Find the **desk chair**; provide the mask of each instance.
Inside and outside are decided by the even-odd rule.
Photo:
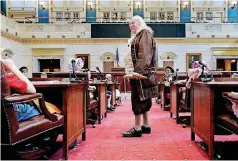
[[[232,134],[234,134],[238,135],[238,117],[234,115],[234,113],[233,109],[228,109],[227,107],[228,111],[225,113],[221,114],[217,116],[217,126],[218,126]],[[224,97],[228,100],[234,103],[235,104],[237,104],[238,102],[238,96],[229,92],[224,92],[222,93],[223,97]]]
[[[185,88],[187,87],[183,87],[180,89],[184,91],[181,91],[179,99],[180,100],[179,103],[179,112],[190,112],[190,89]],[[190,125],[190,116],[187,116],[183,117],[181,121],[179,122],[183,124],[182,126],[185,128],[188,125]],[[185,100],[182,96],[183,92],[185,95]]]
[[[95,97],[94,98],[93,92],[95,92],[95,90],[96,89],[92,88],[89,87],[87,95],[88,106],[86,110],[86,122],[87,124],[91,124],[94,129],[96,126],[96,122],[98,119],[98,102]]]
[[[56,142],[58,134],[58,130],[63,126],[64,121],[64,117],[59,114],[51,114],[46,107],[44,100],[44,98],[41,93],[30,94],[12,95],[6,78],[3,70],[1,70],[1,127],[2,125],[1,133],[1,141],[2,155],[6,154],[5,155],[6,159],[17,159],[12,156],[22,159],[35,159],[43,157],[45,153],[51,146],[45,145],[47,139],[52,143]],[[33,117],[25,121],[19,122],[14,108],[14,104],[18,104],[31,102],[35,99],[38,99],[40,106],[39,106],[41,114]],[[32,149],[27,149],[28,144],[35,145]],[[44,134],[49,137],[43,137]],[[10,154],[8,150],[12,150]],[[42,148],[36,148],[40,146]]]

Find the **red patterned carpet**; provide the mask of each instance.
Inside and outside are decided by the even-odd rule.
[[[123,105],[118,106],[114,112],[109,112],[107,118],[102,120],[102,124],[93,129],[89,124],[87,127],[87,137],[85,142],[81,141],[81,136],[79,139],[79,145],[74,149],[69,152],[69,159],[72,160],[143,160],[154,160],[152,159],[161,160],[207,160],[208,158],[205,152],[195,143],[190,140],[190,127],[182,128],[182,126],[175,123],[175,120],[169,117],[169,112],[162,111],[159,105],[158,106],[155,102],[150,113],[150,120],[152,127],[152,133],[148,135],[144,135],[140,138],[124,138],[120,136],[122,132],[129,129],[133,126],[134,119],[131,111],[130,100],[123,101]],[[50,158],[56,160],[61,159],[62,153],[62,149],[60,149]]]

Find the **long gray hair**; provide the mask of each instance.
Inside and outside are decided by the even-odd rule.
[[[130,22],[134,20],[141,22],[140,23],[140,25],[137,30],[135,34],[131,33],[131,37],[128,41],[128,47],[130,45],[132,41],[139,32],[144,29],[148,30],[153,36],[154,31],[150,28],[152,27],[147,26],[145,22],[142,17],[141,17],[138,15],[134,16],[130,21]]]
[[[141,30],[146,29],[147,30],[153,35],[154,32],[153,31],[149,26],[147,26],[145,22],[142,17],[141,17],[137,15],[135,16],[131,19],[131,21],[136,20],[140,22],[140,25],[136,32],[136,34],[140,32]]]

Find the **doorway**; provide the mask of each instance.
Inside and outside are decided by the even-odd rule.
[[[114,61],[103,61],[103,71],[106,72],[111,72],[111,68],[114,67]]]
[[[60,70],[60,59],[39,59],[40,72],[59,72]]]
[[[172,61],[163,61],[163,68],[167,68],[165,67],[170,66],[172,68],[174,68],[174,62]]]
[[[228,71],[237,71],[238,69],[238,59],[217,59],[216,64],[217,62],[217,69],[215,70]]]

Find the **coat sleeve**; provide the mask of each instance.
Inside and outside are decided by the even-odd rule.
[[[135,72],[143,74],[148,68],[150,65],[152,61],[153,53],[153,38],[151,34],[147,31],[143,31],[142,36],[139,42],[139,46],[138,55],[136,63],[134,67],[134,70]]]

